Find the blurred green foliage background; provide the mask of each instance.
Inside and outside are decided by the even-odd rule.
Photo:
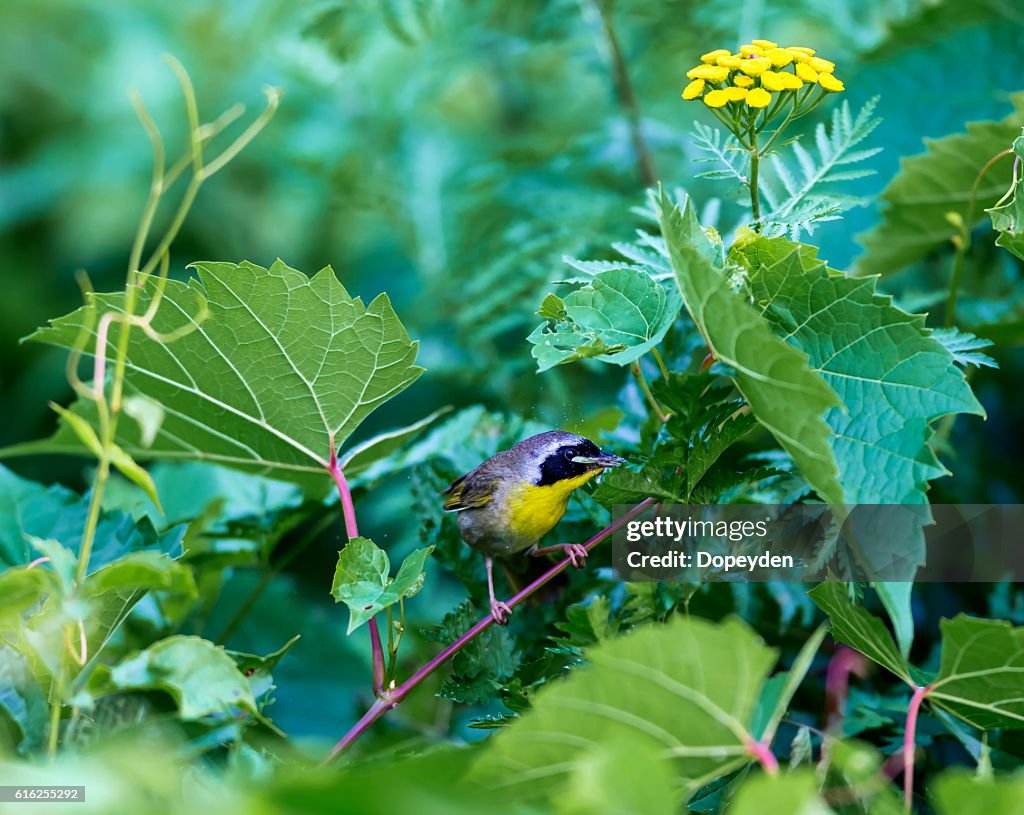
[[[701,53],[759,37],[813,46],[836,62],[854,109],[878,94],[882,123],[867,145],[885,149],[870,161],[879,173],[848,186],[857,195],[875,196],[898,169],[900,157],[921,152],[924,139],[961,131],[966,121],[1004,118],[1024,75],[1022,11],[1016,2],[692,0],[592,2],[583,0],[351,0],[299,3],[276,0],[113,0],[4,0],[0,22],[0,446],[47,435],[55,422],[47,400],[69,401],[62,352],[17,341],[47,320],[81,304],[75,273],[84,268],[98,291],[118,289],[148,182],[151,152],[129,102],[128,89],[138,88],[170,144],[182,149],[184,113],[177,84],[159,56],[172,52],[190,71],[205,119],[241,100],[258,112],[265,83],[284,89],[283,105],[264,134],[204,188],[172,253],[172,275],[183,279],[192,260],[247,260],[266,266],[278,257],[309,274],[329,263],[349,290],[368,299],[385,290],[414,339],[429,373],[360,428],[361,435],[415,421],[437,406],[477,404],[550,427],[578,426],[637,399],[621,370],[575,364],[537,375],[526,338],[544,294],[568,274],[562,256],[610,257],[610,243],[633,236],[648,180],[634,150],[633,116],[650,153],[654,178],[692,193],[703,204],[719,196],[723,223],[735,223],[738,205],[713,182],[698,179],[690,133],[694,119],[711,120],[701,106],[679,101],[684,73]],[[998,321],[1004,329],[992,353],[1002,367],[977,373],[973,383],[990,419],[958,424],[945,457],[956,475],[938,484],[933,501],[1016,501],[1022,494],[1022,304],[1017,265],[982,239],[968,261],[963,312],[968,329]],[[275,677],[290,692],[274,715],[286,729],[336,735],[351,712],[301,709],[321,698],[316,682],[364,684],[366,652],[346,641],[326,590],[340,532],[332,532],[270,590],[243,629],[236,647],[261,653],[277,648],[292,631],[273,632],[286,618],[303,616],[310,646]],[[367,531],[380,543],[412,544],[418,520],[408,517],[409,483],[403,477],[364,502]],[[949,253],[940,252],[882,286],[922,311],[930,309],[948,277]],[[833,266],[849,269],[860,250],[854,238],[878,219],[875,207],[866,205],[812,236]],[[84,488],[81,460],[18,459],[10,465],[26,477]],[[438,588],[435,607],[418,612],[435,621],[455,601]],[[631,107],[615,60],[619,50],[636,100]],[[244,597],[244,577],[227,590]],[[213,617],[233,608],[229,595]]]

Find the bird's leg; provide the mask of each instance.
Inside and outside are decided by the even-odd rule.
[[[531,556],[537,557],[552,553],[562,553],[566,555],[574,567],[578,569],[583,568],[589,553],[584,545],[576,543],[569,543],[543,547],[537,547],[536,545],[528,551]]]
[[[511,614],[511,608],[505,603],[496,599],[494,587],[493,574],[493,560],[490,556],[485,556],[485,563],[486,567],[490,600],[491,615],[497,625],[507,625]]]

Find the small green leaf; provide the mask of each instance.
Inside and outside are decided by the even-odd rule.
[[[565,303],[563,299],[552,293],[548,293],[544,298],[538,311],[537,315],[547,320],[554,320],[556,321],[564,319],[566,315]]]
[[[37,603],[47,594],[56,590],[57,586],[53,571],[36,566],[32,568],[22,567],[8,569],[0,573],[0,620],[9,615],[19,614]]]
[[[162,512],[158,493],[154,482],[150,474],[133,460],[134,459],[119,446],[115,444],[110,451],[111,461],[121,474],[140,487],[146,495],[153,503],[159,512]]]
[[[618,268],[596,274],[590,282],[569,294],[557,309],[546,299],[539,314],[549,320],[532,332],[528,339],[534,346],[532,354],[537,361],[539,371],[586,358],[593,358],[619,365],[630,364],[659,343],[678,315],[681,304],[677,290],[663,286],[645,272],[630,268]]]
[[[1024,815],[1024,777],[983,778],[963,770],[951,770],[937,777],[931,786],[931,794],[937,815]]]
[[[907,664],[882,621],[863,608],[852,603],[848,596],[846,585],[839,582],[827,582],[819,585],[809,592],[810,597],[828,616],[831,623],[833,637],[860,652],[902,679],[909,684],[913,684]]]
[[[88,597],[96,596],[106,592],[123,590],[136,591],[156,590],[195,596],[197,591],[191,569],[162,553],[154,551],[130,553],[104,566],[88,576],[82,585],[82,595]]]
[[[124,413],[136,421],[139,427],[139,436],[141,445],[146,448],[151,447],[164,420],[166,414],[162,406],[153,400],[141,395],[125,397],[122,402],[122,409]]]
[[[401,566],[394,580],[389,579],[390,563],[387,553],[369,539],[360,537],[351,539],[339,553],[331,592],[337,602],[344,602],[350,609],[349,634],[378,613],[403,599],[415,595],[423,586],[425,561],[434,547],[419,548],[409,555]]]
[[[231,715],[238,709],[258,713],[253,693],[245,676],[240,672],[231,656],[221,647],[200,637],[176,635],[162,640],[112,666],[99,665],[89,683],[89,690],[95,697],[128,690],[160,690],[169,693],[178,705],[180,718],[187,721],[196,721],[212,715]]]

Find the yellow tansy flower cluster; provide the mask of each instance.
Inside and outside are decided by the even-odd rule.
[[[800,46],[781,47],[771,40],[755,39],[734,53],[722,48],[711,51],[701,56],[701,64],[688,71],[686,77],[691,80],[681,94],[685,100],[701,99],[710,108],[720,108],[733,103],[737,109],[765,109],[775,101],[785,102],[785,98],[775,95],[807,89],[798,97],[793,94],[793,105],[803,105],[812,89],[807,86],[816,85],[824,92],[840,92],[846,88],[834,74],[835,64],[817,56],[814,49]]]

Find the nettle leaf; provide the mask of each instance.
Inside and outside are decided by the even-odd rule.
[[[546,685],[535,695],[533,707],[490,739],[476,772],[518,799],[558,794],[572,778],[588,746],[636,739],[666,760],[686,793],[692,793],[704,784],[748,763],[747,747],[758,698],[777,656],[747,625],[733,618],[721,624],[677,617],[664,625],[648,625],[600,644],[586,652],[587,666]]]
[[[129,455],[141,459],[206,460],[323,490],[329,484],[325,470],[332,438],[338,448],[372,410],[409,386],[424,370],[414,364],[418,344],[410,340],[385,294],[366,305],[349,295],[328,266],[310,278],[277,260],[268,270],[250,263],[196,263],[198,276],[187,283],[170,280],[152,325],[155,330],[165,334],[192,323],[194,330],[168,343],[154,341],[137,328],[130,333],[125,385],[127,395],[144,397],[162,408],[164,416],[155,434],[133,422],[120,422],[117,442]],[[97,312],[123,312],[123,293],[96,295],[88,305],[36,331],[29,339],[70,349],[82,331],[93,337]],[[34,452],[83,452],[82,444],[64,425],[52,439],[6,450],[7,454]],[[71,409],[95,425],[95,407],[80,399]],[[149,280],[139,294],[137,312],[146,310],[156,285]],[[112,324],[107,347],[112,356],[120,337],[120,323]],[[209,316],[197,323],[194,318],[204,312]]]
[[[833,431],[830,442],[839,470],[839,482],[848,504],[925,503],[928,481],[948,473],[928,446],[932,423],[944,416],[960,413],[985,415],[950,351],[930,334],[923,315],[911,315],[894,306],[890,297],[875,292],[876,279],[852,278],[829,269],[812,247],[782,239],[749,238],[738,242],[729,256],[748,268],[748,284],[754,300],[776,333],[808,356],[809,364],[838,395],[843,404],[830,408],[824,418]]]
[[[425,564],[427,558],[433,550],[432,546],[415,550],[405,558],[394,579],[390,578],[390,560],[386,552],[369,539],[358,537],[349,540],[345,547],[340,550],[331,592],[337,602],[345,602],[351,614],[347,633],[351,633],[378,613],[403,599],[414,596],[422,587],[425,577]]]
[[[632,268],[616,268],[596,274],[590,282],[555,303],[550,294],[545,300],[540,313],[548,321],[535,329],[528,338],[540,371],[585,358],[592,358],[620,365],[630,364],[659,343],[679,313],[681,302],[676,289],[663,286],[645,272]]]
[[[843,504],[843,494],[829,428],[823,417],[827,410],[841,406],[835,391],[809,366],[806,353],[776,337],[768,320],[730,288],[721,243],[709,237],[700,226],[689,199],[681,212],[662,191],[659,202],[661,226],[685,306],[716,357],[732,369],[732,378],[750,406],[755,418],[774,435],[818,494],[830,504]]]
[[[856,264],[857,275],[886,274],[897,272],[946,244],[960,231],[957,223],[967,218],[974,183],[979,171],[990,158],[1008,147],[1020,133],[1024,120],[1024,94],[1012,96],[1016,110],[1001,122],[968,122],[965,132],[938,139],[925,139],[925,153],[901,159],[900,171],[881,193],[882,217],[877,226],[857,237],[865,251]],[[982,204],[993,202],[1005,191],[1005,182],[991,173],[978,187],[975,199]],[[966,227],[972,228],[983,219],[982,206],[975,209],[977,218]]]
[[[112,666],[99,665],[89,681],[89,691],[95,698],[120,691],[159,690],[169,693],[177,703],[180,717],[187,721],[196,721],[212,715],[231,715],[239,709],[258,714],[255,700],[247,679],[239,670],[231,656],[221,647],[200,637],[176,635],[162,640]]]

